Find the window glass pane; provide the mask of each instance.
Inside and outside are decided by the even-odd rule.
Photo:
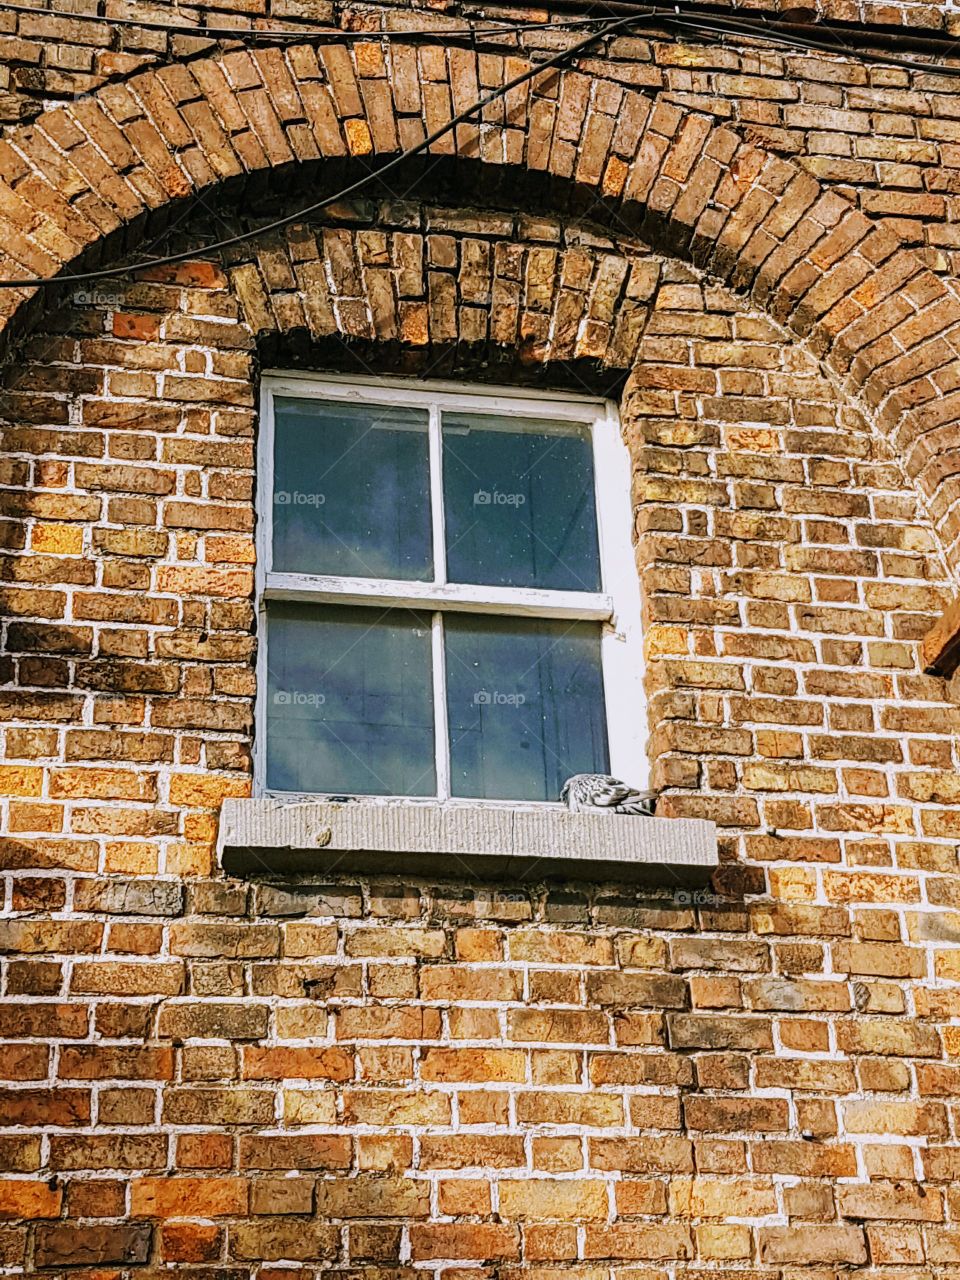
[[[431,519],[429,490],[428,415],[424,410],[384,405],[358,405],[325,400],[277,397],[274,402],[273,568],[278,571],[363,577],[429,580],[433,577]]]
[[[340,794],[436,795],[430,618],[405,610],[271,603],[268,610],[267,787],[272,790]]]
[[[445,615],[446,671],[451,749],[452,791],[459,797],[557,801],[563,781],[576,772],[607,771],[608,761],[601,668],[600,625],[565,621]]]
[[[443,413],[445,519],[448,575],[451,582],[595,591],[601,586],[596,517],[592,446],[588,427],[576,424],[553,424],[542,420],[463,413]]]

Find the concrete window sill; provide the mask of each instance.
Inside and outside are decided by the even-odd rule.
[[[530,882],[550,878],[628,882],[646,885],[696,887],[705,885],[717,864],[716,826],[709,821],[572,814],[560,808],[513,808],[506,806],[361,801],[342,803],[265,799],[226,799],[220,817],[219,849],[223,869],[235,874],[302,872],[397,874],[455,877],[467,873],[489,879]]]

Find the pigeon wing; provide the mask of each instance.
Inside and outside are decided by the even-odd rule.
[[[638,794],[629,785],[610,775],[597,775],[591,781],[595,782],[590,799],[591,803],[598,806],[615,806]]]

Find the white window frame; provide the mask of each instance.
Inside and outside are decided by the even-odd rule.
[[[258,628],[254,757],[254,794],[296,802],[325,795],[272,791],[266,785],[266,703],[268,648],[268,603],[278,601],[415,608],[433,614],[433,684],[437,796],[361,796],[366,801],[508,806],[514,808],[555,808],[558,802],[494,800],[451,796],[442,614],[456,612],[602,622],[601,658],[610,772],[639,787],[646,786],[648,771],[640,597],[632,534],[631,458],[621,435],[619,417],[613,402],[589,397],[491,386],[469,387],[452,382],[269,371],[262,376],[257,477],[256,585]],[[418,407],[428,410],[434,566],[433,583],[277,572],[272,569],[272,533],[275,423],[274,398],[279,395],[364,404]],[[599,593],[457,584],[446,581],[443,511],[441,410],[531,417],[589,425],[593,448],[601,580]]]

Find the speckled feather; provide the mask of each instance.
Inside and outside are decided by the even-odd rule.
[[[561,790],[560,798],[572,812],[616,813],[643,816],[654,816],[657,799],[657,791],[641,791],[610,775],[594,774],[577,774],[568,779]]]

